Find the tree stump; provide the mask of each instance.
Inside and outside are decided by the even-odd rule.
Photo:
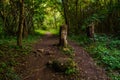
[[[60,26],[60,34],[59,45],[62,47],[67,47],[68,44],[67,39],[67,26],[68,25],[64,24]]]
[[[94,38],[94,28],[95,24],[92,22],[87,28],[87,36],[91,38]]]

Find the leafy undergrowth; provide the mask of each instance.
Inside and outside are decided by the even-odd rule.
[[[78,73],[77,72],[77,64],[74,62],[75,61],[70,58],[64,58],[60,59],[54,60],[48,63],[47,66],[52,69],[56,72],[61,72],[65,74],[66,75],[70,75]]]
[[[35,42],[38,38],[40,36],[36,35],[38,36],[34,35],[30,35],[32,36],[28,36],[28,38],[23,40],[23,46],[24,47],[20,48],[17,46],[16,45],[16,38],[12,37],[8,37],[0,39],[0,80],[20,80],[20,77],[15,70],[16,70],[16,67],[21,63],[19,63],[23,58],[24,60],[24,57],[28,55],[28,52],[29,54],[31,50],[31,46],[30,44]]]
[[[73,35],[69,37],[71,38],[70,39],[74,40],[84,47],[92,56],[98,65],[102,66],[108,73],[108,76],[113,80],[120,80],[120,39],[117,37],[110,36],[104,35],[95,35],[95,42],[83,35],[81,36],[77,36]]]
[[[65,54],[70,57],[72,57],[70,58],[74,57],[75,53],[74,55],[74,49],[70,46],[66,47],[59,47],[63,54]]]

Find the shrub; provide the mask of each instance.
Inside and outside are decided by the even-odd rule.
[[[77,65],[72,59],[66,58],[64,59],[60,59],[54,60],[48,63],[47,66],[51,68],[53,70],[57,72],[63,72],[63,73],[68,75],[75,74],[77,71]]]

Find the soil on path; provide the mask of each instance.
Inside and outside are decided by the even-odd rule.
[[[27,57],[25,62],[22,63],[25,65],[21,66],[21,68],[19,72],[20,76],[21,74],[22,80],[110,80],[106,75],[104,70],[97,66],[93,60],[90,56],[84,49],[74,42],[70,41],[69,40],[69,44],[73,47],[75,51],[75,55],[74,59],[77,64],[78,64],[79,70],[79,74],[73,75],[63,75],[65,74],[55,72],[46,67],[47,62],[48,62],[53,59],[64,58],[68,57],[64,54],[62,54],[58,47],[56,45],[59,41],[58,37],[50,35],[48,32],[42,39],[41,39],[33,46],[34,48],[30,55],[28,56]],[[39,51],[40,49],[41,53]]]

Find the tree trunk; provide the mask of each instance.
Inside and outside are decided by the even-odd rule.
[[[20,10],[19,23],[18,33],[17,40],[17,45],[21,47],[22,47],[22,37],[23,31],[24,19],[24,0],[19,0],[20,4]]]
[[[23,33],[23,37],[26,38],[28,37],[28,27],[25,19],[24,18],[24,22]]]
[[[61,47],[67,47],[68,44],[67,39],[67,24],[66,26],[65,24],[61,26],[60,29],[60,38],[59,43]]]
[[[62,0],[62,3],[64,11],[65,25],[66,23],[68,27],[67,28],[67,32],[69,35],[69,27],[70,25],[68,17],[68,0]]]
[[[55,11],[54,12],[54,26],[57,30],[57,21]]]

